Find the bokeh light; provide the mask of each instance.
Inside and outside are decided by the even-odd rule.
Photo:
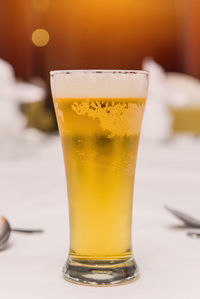
[[[50,37],[48,31],[44,29],[36,29],[32,34],[32,42],[33,42],[35,46],[39,47],[43,47],[47,45],[49,42]]]
[[[35,11],[40,12],[44,12],[44,11],[48,10],[48,9],[50,5],[50,0],[32,0],[32,6]]]

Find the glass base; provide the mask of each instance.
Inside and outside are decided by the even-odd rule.
[[[128,283],[130,281],[136,280],[139,276],[139,271],[137,266],[133,258],[129,259],[125,261],[118,261],[114,260],[110,261],[103,260],[101,261],[93,260],[75,261],[69,258],[63,270],[63,275],[66,280],[74,283],[95,286],[108,285],[115,285]]]

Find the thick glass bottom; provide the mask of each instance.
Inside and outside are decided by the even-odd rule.
[[[74,261],[70,257],[64,267],[63,272],[64,279],[74,283],[95,286],[104,286],[124,284],[136,279],[139,277],[139,271],[136,263],[133,258],[120,262],[121,261],[112,260],[106,261],[108,260],[86,260]]]

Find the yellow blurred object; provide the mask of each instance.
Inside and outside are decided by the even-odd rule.
[[[186,106],[184,107],[176,107],[170,108],[170,110],[172,117],[172,129],[173,133],[190,133],[198,135],[200,135],[200,106]]]
[[[35,46],[42,47],[46,46],[49,42],[49,38],[50,39],[48,31],[47,31],[44,29],[36,29],[32,34],[32,42],[33,42]]]
[[[37,102],[22,104],[21,107],[21,111],[26,115],[27,119],[27,127],[33,127],[39,130],[46,132],[51,132],[56,130],[57,128],[55,117],[55,115],[52,109],[47,108],[45,105],[45,101],[41,101]]]
[[[47,11],[50,5],[50,0],[32,0],[32,6],[35,11],[41,13]]]

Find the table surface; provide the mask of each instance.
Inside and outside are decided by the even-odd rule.
[[[63,265],[67,256],[68,246],[68,222],[66,192],[64,170],[60,143],[58,137],[52,137],[42,142],[39,147],[30,154],[16,159],[5,159],[0,161],[0,213],[8,218],[13,226],[32,228],[43,228],[46,233],[31,235],[13,233],[7,249],[0,252],[0,294],[3,299],[31,299],[100,298],[142,298],[162,299],[177,298],[185,299],[198,298],[200,291],[199,279],[200,275],[200,240],[190,238],[186,236],[187,229],[176,219],[164,209],[164,204],[177,208],[200,217],[199,183],[200,179],[200,141],[178,142],[171,142],[159,144],[151,144],[141,141],[137,169],[134,200],[133,243],[134,253],[141,272],[141,278],[135,282],[122,286],[94,288],[96,287],[78,286],[64,281],[61,274]]]

